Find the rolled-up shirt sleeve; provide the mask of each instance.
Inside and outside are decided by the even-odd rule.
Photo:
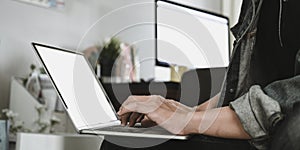
[[[283,119],[284,114],[288,113],[288,110],[292,109],[294,103],[300,100],[300,76],[298,76],[293,78],[274,82],[269,85],[263,89],[257,85],[252,86],[247,93],[230,103],[230,107],[235,111],[241,122],[243,126],[245,131],[250,135],[252,139],[252,143],[259,149],[264,149],[266,142],[261,142],[268,139],[271,130],[279,121]]]
[[[231,108],[235,111],[239,118],[246,132],[253,138],[259,138],[268,135],[268,130],[273,121],[274,120],[268,120],[274,115],[279,114],[281,113],[281,109],[279,103],[268,96],[264,93],[260,87],[260,86],[255,85],[250,88],[249,92],[244,95],[236,100],[230,103]]]

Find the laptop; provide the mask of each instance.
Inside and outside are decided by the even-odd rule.
[[[78,133],[85,134],[104,135],[128,137],[137,137],[163,139],[173,139],[184,140],[189,138],[189,136],[175,135],[158,126],[147,128],[141,128],[141,126],[133,127],[123,127],[120,122],[113,106],[103,87],[97,78],[86,58],[81,53],[38,43],[32,43],[34,49],[46,72],[49,76],[54,87],[62,102]]]

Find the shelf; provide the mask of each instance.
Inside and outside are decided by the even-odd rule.
[[[36,121],[40,119],[38,113],[37,108],[42,107],[47,107],[47,105],[42,104],[30,94],[24,86],[21,79],[20,78],[12,77],[11,82],[10,104],[9,107],[13,112],[18,113],[18,115],[16,119],[23,122],[23,127],[27,129],[29,129],[35,132],[39,130],[40,126],[39,127]],[[65,112],[58,112],[51,110],[47,109],[43,114],[43,118],[41,119],[49,120],[53,115],[60,119],[61,120],[60,124],[57,125],[53,128],[55,128],[55,132],[72,132],[72,128],[74,133],[74,129],[72,126],[70,121]],[[48,129],[44,132],[49,132],[50,128],[46,128]]]

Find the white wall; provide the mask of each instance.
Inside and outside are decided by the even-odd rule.
[[[0,110],[8,106],[9,94],[9,86],[11,76],[20,76],[22,77],[28,74],[30,70],[29,67],[31,63],[38,64],[36,57],[34,55],[30,42],[35,41],[59,46],[72,49],[76,49],[81,39],[92,25],[100,18],[111,11],[126,5],[134,3],[151,2],[153,0],[109,0],[66,0],[66,7],[63,11],[42,8],[10,0],[0,0],[0,42],[1,40],[0,49]],[[146,21],[142,19],[145,18],[146,20],[153,19],[148,15],[151,14],[149,7],[143,9],[138,9],[137,7],[133,7],[131,13],[135,14],[136,18],[131,18],[121,14],[114,15],[110,27],[99,27],[97,34],[98,37],[92,38],[91,34],[87,34],[89,38],[83,40],[83,45],[79,48],[87,48],[84,46],[89,46],[103,40],[104,37],[110,36],[114,25],[118,28],[123,27],[122,23],[126,23],[126,19],[131,21],[136,19],[140,21]],[[153,36],[153,34],[149,34],[149,31],[145,30],[144,32],[139,31],[138,35],[145,36]],[[149,49],[144,49],[144,55],[152,54],[150,46]],[[128,9],[124,12],[128,14]]]
[[[224,0],[222,3],[222,14],[226,16],[230,19],[230,27],[234,26],[237,23],[240,12],[240,11],[242,0],[232,0],[228,1],[225,2]],[[231,33],[230,36],[231,47],[234,47],[232,46],[234,39],[234,37]]]
[[[0,3],[0,93],[0,110],[8,106],[10,82],[11,76],[24,76],[28,74],[30,64],[38,64],[37,60],[30,45],[31,40],[73,49],[79,48],[81,50],[93,44],[98,43],[106,37],[116,34],[116,31],[121,31],[116,35],[128,43],[136,42],[137,48],[139,52],[141,60],[148,58],[154,58],[154,52],[153,41],[148,39],[153,39],[154,35],[153,27],[146,22],[154,22],[153,9],[150,4],[154,0],[66,0],[66,6],[64,10],[59,10],[47,9],[17,2],[13,0],[1,0]],[[219,13],[223,12],[223,5],[222,0],[173,0],[179,2]],[[141,69],[141,77],[148,79],[153,77],[153,71],[154,59],[145,62]],[[126,26],[128,27],[134,24],[138,24],[133,28],[121,29]],[[137,42],[143,38],[144,40]]]

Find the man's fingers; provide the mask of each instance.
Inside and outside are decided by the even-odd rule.
[[[141,122],[142,119],[140,118],[143,118],[143,115],[139,113],[134,113],[128,112],[130,113],[126,113],[121,116],[120,115],[121,124],[122,126],[126,126],[128,122],[130,123],[128,124],[130,127],[134,126],[136,122]]]
[[[144,118],[145,115],[143,114],[141,114],[138,118],[136,122],[140,123]]]
[[[128,113],[124,114],[120,116],[121,124],[122,126],[126,126],[128,121],[129,116],[130,118],[131,113]]]
[[[150,127],[158,125],[153,121],[147,118],[147,117],[143,117],[145,118],[141,121],[141,125],[144,127]]]
[[[142,115],[138,113],[132,113],[130,116],[129,121],[129,125],[130,127],[134,126],[137,121],[137,119]]]

